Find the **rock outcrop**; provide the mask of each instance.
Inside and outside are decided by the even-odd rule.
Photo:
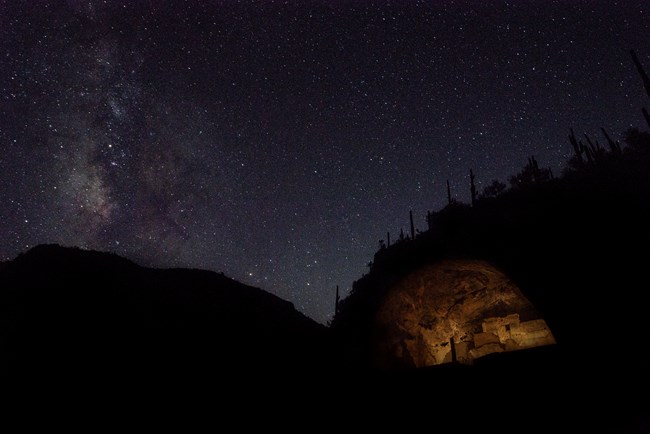
[[[388,291],[377,313],[375,344],[377,365],[382,368],[405,366],[422,367],[457,361],[467,363],[490,353],[508,351],[556,343],[545,322],[515,284],[504,274],[484,261],[455,260],[441,262],[423,267],[409,274]]]

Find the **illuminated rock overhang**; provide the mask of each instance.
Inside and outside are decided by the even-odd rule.
[[[408,275],[388,291],[381,304],[376,316],[375,354],[378,366],[383,368],[398,367],[424,367],[457,361],[465,364],[488,354],[554,344],[555,340],[546,323],[516,285],[503,273],[487,262],[476,260],[448,260],[423,267]]]

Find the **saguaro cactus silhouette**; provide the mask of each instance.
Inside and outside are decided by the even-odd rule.
[[[631,57],[642,79],[644,87],[648,96],[650,97],[650,78],[645,71],[638,58],[634,50],[630,50]]]
[[[615,142],[608,134],[604,128],[600,128],[605,137],[607,141],[610,148],[610,151],[614,154],[620,154],[621,152],[621,147],[619,142],[617,141]]]
[[[338,314],[339,310],[340,297],[339,294],[339,285],[337,285],[336,288],[335,308],[335,314]]]
[[[650,79],[644,69],[634,51],[635,50],[630,50],[631,57],[642,79],[647,95],[650,97]],[[650,115],[644,106],[642,112],[648,126],[650,127]]]
[[[569,140],[574,150],[575,155],[577,160],[579,164],[582,164],[584,161],[583,157],[583,153],[585,153],[584,145],[580,142],[578,141],[572,128],[570,128],[570,131]]]
[[[475,177],[473,173],[472,169],[470,169],[470,178],[471,198],[471,206],[475,206],[477,199],[478,194],[476,189],[475,182]]]

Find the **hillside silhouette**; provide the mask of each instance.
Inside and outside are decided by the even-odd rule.
[[[221,274],[202,270],[144,268],[113,254],[42,244],[0,266],[1,370],[4,381],[16,384],[81,384],[85,381],[157,388],[191,384],[230,392],[248,390],[254,396],[283,389],[301,403],[307,397],[316,416],[328,414],[327,400],[322,399],[323,389],[345,407],[356,421],[365,418],[360,406],[398,419],[413,412],[430,411],[442,418],[463,418],[469,411],[474,417],[462,423],[465,428],[499,426],[494,412],[506,411],[509,421],[527,432],[561,426],[610,432],[642,432],[650,419],[647,395],[650,369],[644,344],[648,331],[644,272],[649,262],[650,180],[650,139],[632,130],[621,153],[604,153],[599,161],[568,170],[560,177],[516,186],[493,196],[478,198],[473,207],[453,201],[444,209],[430,214],[430,229],[378,249],[368,273],[356,281],[349,296],[339,301],[333,323],[327,328],[296,311],[292,304],[260,289],[241,284]],[[375,370],[373,360],[374,319],[378,306],[392,286],[414,270],[445,259],[476,259],[489,262],[509,276],[540,312],[557,338],[557,345],[485,356],[471,366],[453,364],[393,371]]]
[[[305,366],[317,365],[324,350],[325,328],[294,309],[292,304],[262,290],[245,285],[217,273],[201,270],[144,268],[113,254],[62,247],[57,245],[40,245],[1,266],[0,273],[1,363],[0,370],[3,380],[18,384],[45,384],[58,381],[69,385],[87,382],[132,384],[218,383],[225,386],[237,380],[240,385],[264,380],[281,382],[300,374]]]
[[[495,197],[479,199],[473,207],[453,201],[441,211],[430,214],[430,228],[412,238],[408,237],[376,252],[368,273],[354,283],[351,294],[339,303],[337,314],[332,322],[332,328],[361,332],[386,290],[402,277],[428,263],[451,258],[486,259],[515,280],[537,308],[541,310],[561,341],[588,342],[587,347],[604,338],[615,338],[621,345],[634,338],[628,333],[621,333],[617,327],[604,327],[590,337],[579,330],[582,326],[601,323],[596,317],[604,313],[614,320],[624,320],[636,332],[643,329],[644,308],[633,301],[638,297],[648,258],[650,195],[650,135],[643,136],[641,143],[635,143],[636,133],[631,132],[632,144],[619,155],[607,155],[596,164],[569,171],[562,177],[512,188]]]
[[[623,144],[613,140],[604,128],[605,147],[589,136],[579,139],[571,129],[567,140],[574,153],[562,174],[554,175],[531,156],[526,165],[509,179],[510,189],[496,179],[479,194],[474,180],[481,174],[469,170],[470,205],[458,202],[447,189],[448,206],[427,214],[428,230],[416,233],[410,213],[411,232],[390,243],[390,233],[375,254],[367,273],[355,282],[348,296],[340,300],[337,293],[335,314],[328,328],[306,317],[283,299],[207,270],[145,268],[113,254],[44,244],[0,265],[0,375],[4,383],[24,386],[108,384],[130,390],[134,385],[156,391],[177,386],[216,391],[230,400],[234,393],[243,394],[250,412],[258,410],[247,399],[264,395],[262,406],[287,409],[287,401],[275,399],[279,392],[293,397],[291,403],[311,406],[310,415],[334,420],[338,428],[381,427],[389,420],[404,428],[424,422],[438,430],[532,432],[556,431],[638,433],[650,431],[650,361],[647,355],[648,320],[646,272],[650,259],[650,133],[634,129],[627,130]],[[450,260],[484,261],[512,280],[548,324],[556,344],[482,356],[469,365],[453,362],[425,367],[377,368],[375,345],[382,335],[377,328],[377,316],[383,302],[398,284],[426,267]],[[634,57],[650,96],[650,82]],[[649,126],[650,116],[642,109]]]
[[[350,295],[337,303],[337,311],[330,328],[340,346],[341,357],[351,369],[363,374],[374,368],[373,344],[378,335],[376,316],[381,304],[390,290],[406,277],[427,265],[450,259],[487,261],[510,277],[543,316],[557,340],[557,345],[518,352],[486,356],[470,368],[445,366],[377,374],[382,378],[413,378],[409,387],[421,387],[419,372],[436,378],[428,385],[445,388],[448,400],[463,399],[467,390],[481,390],[490,395],[496,402],[484,402],[480,408],[490,413],[500,408],[498,402],[508,401],[508,412],[535,419],[534,408],[544,412],[549,428],[563,418],[576,427],[596,429],[600,432],[626,432],[623,427],[648,426],[650,403],[644,391],[650,386],[650,364],[646,356],[645,341],[650,329],[645,297],[650,238],[650,135],[634,129],[626,133],[626,145],[603,149],[596,146],[589,158],[574,156],[562,176],[532,176],[537,163],[533,158],[521,173],[511,178],[511,188],[497,194],[477,197],[473,206],[452,200],[441,211],[429,213],[429,230],[401,237],[390,245],[382,243],[365,275],[354,283]],[[541,397],[552,397],[552,403]]]

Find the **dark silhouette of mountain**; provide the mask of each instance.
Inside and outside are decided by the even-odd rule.
[[[273,416],[291,413],[293,417],[312,417],[314,421],[333,420],[333,429],[416,428],[436,431],[644,433],[650,428],[650,365],[646,342],[650,332],[646,300],[646,270],[650,260],[650,134],[636,130],[627,131],[625,149],[605,132],[609,151],[587,137],[586,145],[572,134],[568,137],[575,153],[562,177],[555,177],[532,156],[522,171],[510,179],[511,190],[494,181],[482,197],[477,192],[474,172],[470,170],[471,206],[454,200],[447,185],[448,207],[428,215],[428,230],[416,233],[410,212],[411,236],[401,235],[394,244],[381,242],[367,274],[358,279],[346,299],[336,298],[336,312],[329,329],[296,312],[291,303],[218,274],[201,270],[144,268],[116,255],[50,245],[39,246],[0,266],[0,372],[3,381],[25,388],[54,383],[62,388],[86,383],[118,386],[122,400],[137,385],[169,397],[169,390],[201,391],[220,395],[252,416],[265,407],[276,411]],[[432,275],[417,271],[446,260],[468,260],[489,263],[512,280],[550,327],[557,344],[476,357],[472,365],[450,363],[418,368],[377,369],[375,341],[382,336],[377,320],[378,311],[396,285],[409,277]],[[428,327],[438,320],[432,313],[420,327]],[[485,310],[496,313],[506,308],[500,304]],[[468,288],[463,288],[463,298],[477,295]],[[453,276],[445,279],[453,287]]]
[[[649,333],[644,282],[650,257],[650,175],[650,140],[636,135],[640,142],[615,155],[603,154],[601,162],[566,172],[565,176],[513,188],[493,197],[478,198],[472,207],[452,200],[446,208],[431,215],[431,229],[382,247],[375,255],[369,273],[355,282],[351,294],[340,302],[329,329],[297,312],[291,303],[217,273],[200,270],[144,268],[113,254],[43,244],[0,266],[0,373],[3,383],[34,387],[53,383],[60,387],[93,385],[95,392],[108,385],[123,398],[134,388],[144,388],[149,398],[158,391],[169,397],[170,390],[207,391],[247,405],[248,410],[299,408],[311,417],[333,418],[332,399],[355,426],[382,427],[382,421],[412,421],[424,418],[439,429],[539,432],[560,428],[604,432],[641,432],[650,425],[650,369],[645,342]],[[453,363],[409,370],[383,371],[374,369],[372,344],[377,310],[387,292],[404,277],[423,266],[447,259],[471,259],[489,262],[509,276],[543,316],[557,340],[556,345],[485,356],[468,366]]]
[[[414,237],[385,246],[376,253],[369,273],[356,281],[350,295],[341,301],[329,329],[302,315],[287,301],[219,274],[201,270],[144,268],[116,255],[50,245],[37,246],[13,260],[0,264],[0,372],[4,383],[34,387],[53,383],[62,388],[90,384],[95,392],[108,385],[124,399],[134,388],[145,388],[148,398],[161,390],[166,397],[173,390],[213,392],[234,402],[244,402],[248,411],[300,409],[303,416],[337,419],[332,399],[349,421],[336,426],[382,427],[384,421],[406,423],[424,418],[436,428],[509,432],[542,432],[559,427],[606,432],[642,432],[650,420],[648,396],[650,373],[645,341],[649,331],[643,284],[649,259],[650,183],[650,146],[630,149],[595,166],[569,172],[565,176],[477,200],[472,207],[455,202],[432,216],[432,228]],[[557,345],[484,356],[471,366],[450,364],[400,371],[376,371],[371,360],[376,311],[386,292],[403,277],[425,265],[445,259],[487,260],[511,278],[546,320],[557,340]]]
[[[280,384],[291,381],[307,368],[314,370],[323,363],[326,345],[326,328],[295,310],[292,304],[262,290],[242,284],[220,274],[201,270],[144,268],[116,255],[51,245],[39,245],[0,267],[0,374],[3,380],[18,384],[62,383],[67,385],[89,383],[136,385],[196,383],[240,387],[253,383]]]
[[[650,420],[650,400],[645,392],[650,385],[650,365],[645,342],[650,331],[645,293],[650,241],[650,141],[646,137],[622,150],[616,145],[610,153],[604,151],[558,178],[516,185],[495,197],[477,199],[473,207],[453,201],[444,209],[430,215],[430,229],[416,236],[379,248],[368,273],[355,282],[349,296],[338,303],[337,313],[330,326],[349,369],[364,373],[373,369],[374,341],[378,335],[377,314],[383,300],[396,284],[423,267],[447,259],[466,259],[488,261],[509,276],[544,317],[557,340],[557,345],[487,356],[470,367],[444,365],[395,373],[376,373],[381,378],[398,378],[401,393],[422,387],[444,389],[445,402],[465,399],[470,392],[479,395],[471,407],[486,416],[500,413],[527,420],[543,419],[542,425],[549,429],[559,424],[604,432],[643,432],[638,426],[647,427]],[[638,130],[627,135],[639,138]]]

